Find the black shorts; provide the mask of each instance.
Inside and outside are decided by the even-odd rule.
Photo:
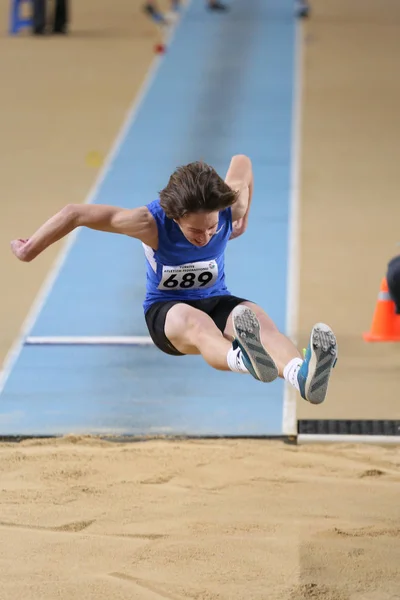
[[[229,316],[234,307],[248,300],[231,295],[223,295],[192,301],[181,299],[170,301],[162,301],[153,303],[145,314],[145,318],[149,333],[155,345],[163,352],[171,355],[180,356],[184,355],[174,347],[165,335],[165,323],[167,314],[170,308],[176,304],[183,303],[191,306],[209,315],[219,330],[223,333]]]

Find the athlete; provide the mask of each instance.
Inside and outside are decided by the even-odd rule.
[[[138,208],[128,209],[96,204],[69,205],[47,221],[28,239],[19,239],[11,242],[12,251],[20,260],[28,262],[76,228],[82,226],[97,230],[127,235],[142,241],[147,264],[147,285],[143,307],[149,333],[155,345],[162,351],[171,355],[201,354],[204,360],[215,369],[250,374],[259,381],[270,382],[280,376],[300,392],[304,399],[316,405],[324,401],[331,372],[337,357],[337,344],[332,329],[321,322],[313,327],[304,359],[291,341],[281,333],[266,313],[249,299],[232,295],[226,286],[224,268],[224,253],[229,240],[241,235],[246,231],[253,192],[253,175],[251,160],[243,155],[235,155],[232,159],[224,181],[211,166],[200,161],[177,168],[156,200]]]

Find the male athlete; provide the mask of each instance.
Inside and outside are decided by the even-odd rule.
[[[236,155],[232,159],[224,182],[213,168],[199,161],[177,168],[160,194],[158,199],[138,208],[128,209],[93,204],[69,205],[47,221],[28,239],[19,239],[11,242],[12,251],[20,260],[29,262],[49,246],[80,226],[102,231],[123,234],[142,241],[147,263],[147,288],[143,307],[148,330],[155,345],[162,351],[171,355],[200,354],[209,365],[215,369],[250,374],[259,381],[270,382],[280,376],[299,391],[302,397],[313,404],[324,402],[331,372],[337,358],[337,346],[334,334],[327,325],[320,323],[314,326],[304,359],[290,340],[281,333],[263,310],[248,299],[234,296],[226,287],[224,269],[224,255],[228,240],[243,234],[247,227],[253,189],[253,173],[250,159],[243,155]]]

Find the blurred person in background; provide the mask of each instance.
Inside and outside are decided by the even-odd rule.
[[[387,271],[387,282],[390,295],[395,304],[396,310],[396,314],[400,315],[400,254],[392,259],[388,264]]]
[[[161,24],[167,24],[167,19],[159,8],[157,0],[148,0],[144,6],[144,10],[152,19]],[[304,18],[308,17],[310,13],[310,6],[308,0],[295,0],[295,7],[296,17]],[[228,6],[219,0],[206,0],[206,7],[210,10],[222,12],[228,10]],[[171,12],[178,12],[181,5],[181,0],[171,0]]]
[[[167,19],[159,8],[157,0],[148,0],[143,7],[145,12],[154,20],[159,23],[163,24],[167,24]],[[206,7],[211,10],[218,11],[226,11],[228,7],[223,3],[218,0],[206,0]],[[182,4],[180,0],[171,0],[171,12],[178,12]]]
[[[48,26],[50,22],[50,33],[57,34],[67,34],[68,12],[68,0],[53,0],[53,10],[50,18],[48,18],[48,0],[33,0],[33,35],[45,35],[48,31]]]
[[[310,14],[310,6],[307,0],[296,0],[295,7],[297,16],[301,18],[305,18],[309,16]]]

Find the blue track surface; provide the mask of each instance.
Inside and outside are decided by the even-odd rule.
[[[244,237],[230,242],[226,261],[228,289],[261,304],[281,328],[285,331],[288,230],[291,160],[295,25],[292,0],[249,0],[232,2],[229,15],[216,15],[205,12],[203,0],[194,1],[178,26],[175,38],[96,195],[95,202],[134,207],[152,201],[177,165],[204,158],[223,175],[233,154],[244,153],[252,158],[255,176],[255,191],[249,228]],[[154,348],[104,347],[23,347],[0,397],[0,435],[60,434],[70,432],[134,434],[161,433],[196,435],[282,435],[283,384],[280,380],[266,386],[247,376],[213,371],[198,357],[168,357]],[[67,336],[148,335],[142,309],[145,281],[145,261],[140,242],[127,238],[81,229],[31,332],[35,336]]]

